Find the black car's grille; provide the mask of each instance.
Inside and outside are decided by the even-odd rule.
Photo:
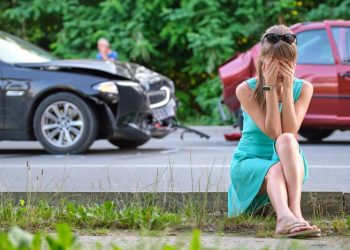
[[[148,92],[148,97],[151,105],[154,104],[156,104],[166,100],[167,96],[168,95],[166,90],[156,90],[158,91],[154,91]]]

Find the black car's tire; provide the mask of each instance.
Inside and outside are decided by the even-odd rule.
[[[108,139],[109,142],[114,145],[120,148],[121,149],[134,149],[146,143],[149,139],[141,141],[136,141],[121,139]]]
[[[76,95],[69,93],[59,93],[48,96],[40,103],[35,112],[33,123],[34,132],[37,139],[48,152],[55,154],[76,154],[86,151],[95,140],[98,132],[98,124],[95,113],[88,103]]]
[[[299,134],[303,137],[311,141],[319,141],[331,135],[334,131],[335,130],[329,129],[311,128],[304,127],[306,128],[302,128],[299,130]]]

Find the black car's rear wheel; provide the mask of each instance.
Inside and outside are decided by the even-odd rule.
[[[334,131],[335,130],[329,129],[311,128],[304,127],[306,128],[302,128],[299,130],[299,134],[303,137],[311,141],[319,141],[331,135]]]
[[[48,152],[57,154],[76,153],[80,153],[86,151],[96,138],[98,130],[98,123],[94,112],[90,106],[81,98],[71,93],[57,93],[59,94],[50,95],[40,103],[35,113],[33,123],[34,131],[37,138]]]
[[[109,142],[114,145],[119,147],[121,149],[134,149],[146,143],[149,139],[145,140],[137,141],[128,140],[124,139],[108,139]]]

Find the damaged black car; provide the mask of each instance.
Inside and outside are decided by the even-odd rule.
[[[0,32],[0,140],[38,140],[48,152],[56,154],[79,153],[85,152],[96,139],[106,139],[120,148],[135,148],[142,145],[152,138],[162,138],[174,130],[176,107],[174,83],[168,78],[140,65],[126,62],[111,62],[95,60],[59,60],[47,52],[31,44],[4,32]]]

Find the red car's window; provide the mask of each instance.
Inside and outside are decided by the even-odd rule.
[[[350,27],[332,27],[332,33],[336,43],[337,47],[342,63],[350,64]]]
[[[334,60],[329,40],[325,29],[316,30],[304,31],[297,34],[298,48],[298,59],[297,64],[334,64]]]

